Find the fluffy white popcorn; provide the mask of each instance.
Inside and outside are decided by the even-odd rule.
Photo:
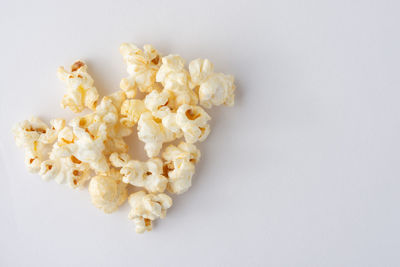
[[[211,62],[207,59],[197,59],[190,62],[189,66],[189,70],[191,78],[191,82],[190,84],[191,88],[197,87],[198,92],[201,105],[207,108],[211,108],[213,105],[217,106],[223,104],[229,106],[233,106],[234,102],[234,90],[235,92],[234,78],[232,75],[228,75],[221,73],[213,73],[213,66]]]
[[[133,127],[138,121],[142,113],[146,111],[146,109],[145,105],[142,100],[136,99],[128,99],[123,102],[121,109],[121,113],[122,117],[120,121],[124,126],[129,127]]]
[[[144,45],[142,52],[139,48],[132,44],[125,43],[120,46],[120,52],[127,66],[127,71],[130,76],[127,78],[125,78],[121,81],[120,86],[126,93],[129,99],[135,97],[137,88],[142,92],[148,92],[152,91],[156,79],[156,74],[159,68],[160,64],[160,57],[157,51],[150,45]]]
[[[145,150],[148,157],[154,157],[158,155],[161,149],[164,142],[168,142],[174,140],[175,136],[173,132],[165,128],[162,124],[160,120],[152,116],[151,112],[144,112],[140,117],[138,124],[138,135],[139,139],[145,143]]]
[[[118,171],[112,168],[108,175],[100,175],[93,177],[90,181],[88,190],[92,201],[93,205],[101,210],[106,213],[111,213],[117,210],[119,206],[123,204],[127,198],[127,193],[126,184],[122,182],[122,177]]]
[[[190,143],[194,143],[198,141],[202,141],[206,139],[210,131],[210,127],[207,123],[211,118],[201,107],[197,106],[192,106],[185,104],[178,107],[177,114],[176,118],[177,124],[181,129],[184,135],[186,142]]]
[[[73,156],[60,158],[51,153],[50,155],[50,159],[45,161],[41,163],[40,170],[39,174],[40,174],[43,180],[47,181],[53,179],[58,183],[61,184],[67,183],[71,188],[77,188],[82,186],[85,182],[89,180],[90,176],[90,166]]]
[[[180,56],[176,55],[170,55],[162,58],[162,64],[158,72],[157,71],[156,81],[161,83],[164,87],[163,91],[164,90],[171,92],[174,96],[170,98],[170,102],[173,102],[177,106],[184,104],[190,104],[195,105],[198,101],[196,94],[189,87],[189,81],[190,77],[188,71],[184,69],[184,60]]]
[[[62,100],[61,104],[63,108],[69,107],[73,112],[77,113],[82,111],[86,106],[90,109],[94,110],[96,106],[98,97],[99,97],[97,90],[94,86],[94,82],[92,78],[87,71],[87,65],[83,61],[77,60],[79,61],[74,62],[70,69],[70,71],[66,71],[63,67],[59,67],[57,74],[58,74],[59,79],[63,81],[67,86],[67,92],[64,96]]]
[[[65,125],[65,121],[62,119],[56,119],[51,121],[51,129],[42,121],[38,117],[33,117],[29,120],[26,120],[15,125],[13,129],[13,132],[17,145],[25,150],[25,163],[29,171],[35,173],[40,170],[40,165],[46,156],[45,151],[46,146],[54,142],[57,138],[58,133],[62,130]]]
[[[140,191],[130,195],[128,201],[131,207],[131,210],[128,216],[128,218],[134,221],[136,225],[136,233],[142,233],[147,230],[148,231],[152,230],[152,221],[157,219],[166,217],[167,209],[172,206],[172,199],[168,195],[160,193],[161,194],[148,194],[144,191]]]
[[[177,146],[171,145],[166,148],[162,155],[163,159],[165,160],[164,167],[164,175],[168,177],[168,181],[167,190],[172,193],[179,194],[186,192],[190,188],[192,184],[192,178],[195,172],[195,164],[199,161],[201,153],[193,144],[182,142]]]
[[[152,192],[164,192],[167,186],[168,180],[163,174],[163,164],[161,159],[155,158],[150,159],[145,162],[134,160],[130,160],[129,154],[123,154],[113,153],[110,157],[111,164],[115,167],[121,167],[120,173],[123,175],[122,181],[125,183],[128,183],[138,187],[144,187],[147,191]]]

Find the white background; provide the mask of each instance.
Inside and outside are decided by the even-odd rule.
[[[400,127],[399,104],[400,74],[399,1],[377,1],[320,0],[232,1],[55,1],[2,1],[0,11],[0,91],[0,171],[0,266],[361,266],[400,266],[400,217],[399,213],[400,189]],[[100,93],[104,95],[117,90],[121,78],[126,76],[125,67],[118,51],[119,44],[128,41],[140,45],[151,43],[164,54],[178,53],[188,60],[207,56],[214,64],[216,70],[235,75],[238,89],[235,108],[219,107],[212,111],[212,133],[200,147],[203,155],[189,193],[176,197],[166,219],[157,222],[152,232],[139,235],[135,233],[133,223],[127,220],[127,205],[114,214],[106,215],[92,206],[87,190],[72,190],[28,173],[23,162],[23,152],[15,146],[10,130],[15,122],[37,115],[46,120],[56,117],[72,118],[71,112],[59,107],[64,88],[55,75],[59,65],[69,66],[78,57],[86,61]],[[132,139],[132,154],[142,153],[143,145]]]

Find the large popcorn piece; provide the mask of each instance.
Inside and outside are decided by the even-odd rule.
[[[142,50],[132,44],[123,43],[120,47],[120,52],[127,66],[127,71],[130,76],[127,78],[122,79],[120,85],[121,89],[125,91],[128,97],[131,98],[135,97],[137,88],[142,92],[150,92],[153,88],[156,78],[156,74],[159,68],[160,64],[160,57],[157,51],[150,45],[145,45]]]
[[[101,175],[93,177],[90,181],[89,188],[89,192],[93,205],[101,210],[106,213],[111,213],[117,210],[119,206],[123,204],[127,198],[127,193],[126,184],[122,182],[121,175],[113,169],[109,175]]]
[[[168,179],[168,186],[167,188],[169,192],[179,194],[186,192],[190,188],[192,184],[192,178],[195,172],[195,165],[200,158],[201,152],[194,145],[182,142],[177,146],[171,145],[166,148],[162,155],[162,156],[165,161],[164,170],[164,174]]]
[[[130,195],[128,200],[131,207],[131,210],[128,216],[128,218],[134,221],[136,226],[136,232],[141,233],[152,230],[152,222],[157,219],[166,217],[167,209],[172,206],[172,199],[168,195],[164,194],[148,194],[144,191],[140,191]]]
[[[152,230],[154,220],[165,217],[168,208],[172,207],[172,199],[164,193],[181,194],[187,191],[191,187],[196,165],[200,158],[201,152],[194,144],[205,140],[210,132],[210,116],[203,108],[222,105],[233,106],[235,86],[233,76],[214,72],[214,65],[208,59],[194,59],[186,69],[184,59],[178,55],[167,55],[162,57],[156,49],[150,45],[145,45],[142,50],[132,44],[125,43],[120,46],[120,51],[127,68],[128,76],[120,81],[120,89],[110,95],[100,98],[86,64],[78,59],[67,71],[61,66],[58,70],[58,76],[66,85],[67,89],[61,103],[63,108],[68,108],[77,114],[87,108],[91,112],[76,117],[67,122],[62,119],[52,119],[48,125],[36,117],[20,122],[14,126],[13,131],[17,146],[23,148],[25,153],[25,163],[30,172],[37,173],[46,181],[53,180],[60,184],[65,184],[72,188],[84,188],[88,183],[88,191],[93,205],[105,213],[111,213],[117,210],[127,199],[129,189],[135,192],[128,197],[131,210],[128,217],[135,222],[136,232],[141,233]],[[132,134],[137,129],[137,137],[143,143],[148,159],[141,161],[132,159],[128,153],[129,148],[125,138]]]
[[[67,86],[67,92],[64,96],[62,100],[61,104],[63,108],[69,107],[73,112],[77,113],[82,111],[86,107],[93,110],[95,109],[98,97],[99,97],[97,90],[94,86],[94,82],[92,78],[87,71],[87,65],[79,60],[74,62],[70,69],[70,71],[66,71],[63,67],[59,67],[57,74],[58,74],[59,79],[63,81]]]
[[[114,167],[121,167],[120,173],[123,175],[122,181],[138,187],[144,187],[147,191],[152,192],[164,192],[167,186],[168,180],[163,174],[163,163],[161,159],[155,158],[150,159],[146,162],[142,162],[135,160],[130,160],[129,154],[123,154],[113,153],[110,157],[110,161]]]
[[[234,90],[235,92],[234,78],[233,76],[220,73],[213,73],[213,66],[211,62],[207,59],[197,59],[192,61],[189,65],[189,70],[192,82],[191,87],[198,86],[198,92],[201,105],[207,108],[211,108],[213,105],[217,106],[223,104],[229,106],[233,106],[234,102]]]

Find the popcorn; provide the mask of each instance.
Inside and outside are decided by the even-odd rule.
[[[89,192],[93,205],[101,210],[106,213],[111,213],[117,210],[119,206],[123,204],[127,198],[127,190],[126,188],[127,184],[123,183],[121,179],[122,178],[118,171],[112,168],[109,175],[101,175],[93,177],[90,181],[89,188]]]
[[[142,162],[135,160],[130,160],[129,154],[123,154],[113,153],[110,157],[111,164],[115,167],[122,167],[120,172],[123,176],[122,180],[124,183],[128,183],[138,187],[144,187],[147,191],[152,192],[164,192],[167,186],[168,180],[163,174],[163,164],[161,159],[155,158],[150,159],[146,162]]]
[[[179,107],[177,111],[176,121],[178,126],[180,127],[183,132],[186,142],[190,143],[194,143],[198,141],[204,141],[210,133],[210,127],[206,122],[212,118],[199,106],[192,106],[184,104]]]
[[[162,58],[162,64],[156,76],[156,81],[161,83],[164,87],[164,90],[171,92],[173,95],[170,100],[175,102],[175,105],[178,106],[182,104],[190,104],[195,105],[199,101],[196,95],[189,87],[189,81],[190,77],[188,72],[184,68],[184,60],[180,56],[176,55],[170,55]]]
[[[154,157],[158,155],[161,149],[164,142],[168,142],[174,140],[175,136],[173,132],[165,128],[160,121],[153,117],[150,112],[144,112],[140,117],[138,124],[138,135],[139,139],[145,143],[145,147],[144,147],[148,157]]]
[[[130,195],[128,201],[131,207],[131,210],[128,216],[128,218],[134,221],[136,225],[136,233],[142,233],[147,230],[148,231],[152,230],[152,222],[157,219],[166,217],[167,209],[172,206],[172,199],[168,195],[164,194],[148,194],[144,191],[140,191]]]
[[[57,135],[59,131],[61,131],[65,124],[65,121],[62,119],[56,119],[51,121],[52,128],[50,128],[42,121],[38,117],[33,117],[29,120],[26,120],[15,125],[13,129],[13,133],[16,141],[17,146],[24,148],[25,152],[25,163],[29,171],[33,173],[37,173],[40,169],[40,165],[44,159],[45,155],[44,150],[45,152],[46,145],[53,143],[57,139]]]
[[[143,101],[136,99],[128,99],[123,102],[121,109],[121,114],[123,117],[121,120],[121,124],[127,127],[133,127],[138,121],[142,113],[146,111],[146,108],[143,102]]]
[[[75,157],[73,156],[61,158],[56,157],[54,154],[50,154],[50,159],[45,161],[41,163],[39,174],[40,174],[43,180],[47,181],[53,179],[60,184],[66,183],[72,188],[76,188],[80,187],[85,184],[85,182],[89,180],[90,176],[90,166],[86,163],[84,163]]]
[[[130,76],[122,80],[120,84],[121,89],[125,91],[129,99],[130,98],[134,98],[136,94],[136,87],[142,92],[148,92],[152,91],[156,79],[156,74],[159,68],[160,64],[160,57],[157,51],[150,45],[144,45],[143,51],[136,47],[135,45],[125,43],[120,46],[120,52],[124,60],[127,65],[127,71]]]
[[[73,156],[83,162],[88,164],[94,171],[99,172],[107,172],[109,168],[108,164],[104,155],[103,156],[103,151],[105,147],[104,143],[107,137],[106,132],[106,126],[103,122],[99,127],[97,136],[93,136],[91,133],[76,125],[72,124],[73,129],[73,133],[76,138],[72,143],[66,144],[60,147],[55,147],[52,153],[57,157],[66,157]]]
[[[129,187],[143,189],[130,195],[128,201],[131,208],[128,218],[134,221],[138,233],[152,230],[154,220],[166,217],[167,209],[172,206],[172,199],[162,192],[168,191],[173,194],[182,194],[191,187],[196,163],[200,160],[201,152],[193,143],[204,141],[210,132],[209,115],[198,103],[206,108],[223,104],[233,106],[235,85],[233,76],[214,72],[214,65],[208,59],[196,59],[190,62],[187,71],[184,59],[178,55],[170,55],[163,57],[150,45],[145,45],[142,51],[133,44],[121,44],[120,51],[127,66],[128,77],[122,79],[120,83],[121,90],[100,99],[91,76],[87,73],[87,65],[81,61],[76,61],[67,72],[62,66],[58,70],[58,76],[67,86],[67,91],[61,102],[62,108],[68,108],[77,113],[88,107],[91,111],[88,115],[77,116],[67,123],[62,119],[50,120],[50,126],[35,117],[17,124],[12,128],[17,146],[23,148],[25,153],[25,163],[29,171],[37,173],[46,181],[53,180],[58,183],[68,185],[72,188],[82,188],[88,182],[88,189],[93,205],[107,214],[114,212],[127,200]],[[132,159],[127,153],[129,148],[125,138],[132,134],[135,124],[139,140],[143,142],[148,159],[143,161]],[[161,154],[161,158],[158,157],[165,143],[177,141],[181,138],[185,140],[167,145]],[[137,95],[137,90],[144,94]]]
[[[195,164],[200,158],[201,152],[194,145],[182,142],[177,146],[171,145],[166,148],[162,155],[162,156],[165,161],[163,169],[164,169],[164,175],[168,177],[168,184],[167,188],[169,192],[177,194],[181,194],[187,191],[192,185],[191,181],[193,176],[195,172]]]
[[[189,65],[189,71],[191,78],[191,86],[192,88],[197,85],[201,84],[204,81],[213,73],[214,67],[212,63],[207,59],[202,59],[198,58],[198,59],[191,61]]]
[[[97,90],[94,86],[94,82],[92,78],[87,71],[87,66],[83,61],[77,60],[71,67],[70,72],[66,71],[63,67],[59,67],[57,74],[58,74],[59,79],[63,81],[67,86],[67,94],[65,94],[60,105],[64,108],[69,107],[73,112],[77,113],[82,111],[86,106],[90,109],[94,110],[96,106],[98,97],[99,97]]]
[[[213,73],[213,66],[211,62],[207,59],[197,59],[192,61],[189,65],[189,70],[192,82],[191,85],[192,88],[198,85],[198,92],[201,105],[207,108],[211,108],[212,105],[218,106],[219,105],[224,104],[228,106],[233,106],[234,102],[234,94],[235,88],[234,81],[234,77],[230,75],[226,75],[222,73]]]

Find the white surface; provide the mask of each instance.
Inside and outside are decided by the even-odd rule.
[[[231,1],[120,1],[95,2],[50,1],[2,1],[0,12],[1,129],[0,134],[1,177],[0,182],[0,266],[353,266],[400,266],[399,194],[400,186],[399,46],[399,1]],[[237,82],[237,102],[235,108],[217,108],[213,110],[212,133],[201,147],[203,156],[190,191],[174,199],[175,203],[165,219],[157,223],[153,232],[140,235],[135,234],[133,224],[127,220],[128,206],[108,217],[93,207],[86,191],[75,191],[52,182],[43,182],[38,176],[28,174],[24,167],[22,150],[16,148],[10,132],[12,124],[35,114],[47,119],[58,116],[71,117],[71,113],[60,108],[59,103],[64,91],[55,74],[58,65],[68,65],[77,57],[86,60],[100,93],[109,93],[118,88],[120,78],[125,76],[124,65],[118,51],[119,44],[127,40],[138,44],[151,43],[164,53],[177,53],[189,60],[199,57],[208,57],[218,70],[235,75]]]

